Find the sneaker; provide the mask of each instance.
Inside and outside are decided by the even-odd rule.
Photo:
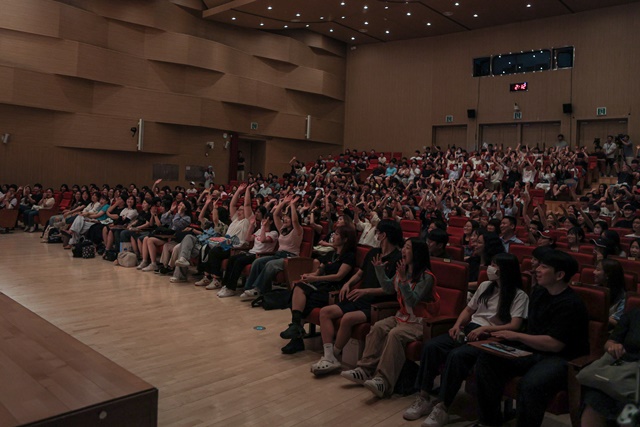
[[[413,403],[404,413],[403,418],[410,421],[416,420],[430,414],[434,406],[432,401],[426,399],[419,394],[418,395]]]
[[[442,401],[434,407],[432,411],[422,424],[422,427],[441,427],[445,425],[449,422],[449,417]]]
[[[281,348],[282,353],[285,354],[293,354],[297,352],[304,351],[305,347],[304,342],[302,338],[297,338],[299,339],[292,339],[288,344]]]
[[[195,286],[206,286],[210,284],[211,282],[211,281],[207,276],[203,276],[203,278],[196,282],[195,281]]]
[[[220,289],[222,286],[221,282],[216,278],[214,276],[208,285],[206,285],[205,289],[210,290]]]
[[[137,270],[141,270],[147,267],[150,263],[147,261],[142,261],[136,268]]]
[[[171,284],[172,283],[182,283],[187,282],[187,279],[185,278],[172,276],[169,280]]]
[[[375,377],[363,383],[364,387],[371,391],[375,395],[380,398],[384,397],[387,390],[387,387],[383,378],[379,376]]]
[[[291,340],[301,338],[304,336],[305,332],[304,328],[300,324],[294,323],[290,323],[287,329],[281,332],[279,336],[283,339],[289,339]]]
[[[261,295],[259,291],[257,289],[253,288],[253,289],[246,290],[240,295],[240,299],[243,301],[248,301],[253,300],[257,298]]]
[[[325,375],[339,371],[342,367],[340,362],[336,359],[330,360],[323,357],[317,362],[311,365],[311,372],[316,376],[321,376]]]
[[[342,377],[351,381],[357,384],[362,385],[372,377],[362,368],[357,367],[354,369],[341,372]]]
[[[157,264],[156,267],[155,271],[154,269],[154,274],[162,274],[163,268],[164,270],[164,265],[162,264]]]
[[[234,290],[232,290],[226,287],[222,287],[222,288],[217,294],[218,297],[222,298],[235,296],[236,295],[236,291]]]
[[[152,272],[156,270],[157,269],[157,265],[154,263],[150,263],[145,267],[140,270],[143,272]]]
[[[190,261],[183,257],[179,257],[175,263],[176,266],[181,267],[189,267],[190,265]]]

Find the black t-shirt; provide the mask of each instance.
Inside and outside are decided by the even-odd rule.
[[[547,335],[565,344],[564,349],[557,354],[567,360],[589,354],[588,315],[585,305],[575,291],[569,287],[557,295],[551,295],[543,286],[536,286],[532,292],[530,299],[527,326],[527,334],[534,335]]]
[[[238,159],[237,170],[240,171],[244,171],[245,165],[245,158],[243,157],[239,157]]]
[[[148,221],[149,221],[151,217],[151,213],[148,211],[146,212],[142,211],[134,221],[132,225],[135,227],[138,227],[143,225]]]
[[[623,315],[611,334],[610,338],[611,340],[622,344],[626,352],[622,359],[629,361],[635,361],[640,360],[640,308],[637,308]]]
[[[346,275],[344,278],[336,282],[340,284],[340,286],[347,282],[353,272],[353,268],[355,265],[355,253],[350,251],[339,255],[336,253],[334,253],[332,259],[324,264],[324,275],[330,275],[337,274],[343,264],[346,264],[352,267],[351,273]]]
[[[615,225],[616,228],[627,228],[631,229],[632,227],[633,220],[622,219],[622,220],[616,222]]]
[[[364,289],[371,288],[380,288],[380,284],[376,275],[372,262],[374,257],[382,253],[381,248],[375,248],[370,250],[365,258],[362,266],[363,270],[362,283],[360,288]],[[382,261],[386,262],[385,269],[386,276],[390,278],[395,276],[397,263],[402,257],[400,250],[396,248],[386,256],[382,257]],[[392,301],[396,299],[395,293],[394,295],[369,296],[369,295],[361,297],[361,301],[372,303],[386,301]]]

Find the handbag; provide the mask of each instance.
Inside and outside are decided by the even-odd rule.
[[[579,372],[576,377],[578,381],[581,385],[596,389],[621,402],[629,402],[634,399],[637,379],[636,378],[639,362],[631,362],[620,359],[616,359],[607,352],[601,358],[586,367]]]
[[[88,242],[91,243],[82,247],[82,258],[85,259],[95,258],[96,252],[95,246],[94,246],[92,242]]]
[[[82,237],[80,241],[72,246],[72,254],[74,258],[83,258],[83,251],[84,247],[88,247],[89,246],[93,247],[93,243],[91,241],[87,240]],[[95,257],[95,252],[94,255]]]
[[[129,268],[134,267],[137,265],[137,256],[132,252],[126,251],[124,252],[120,252],[117,257],[117,265],[121,265],[120,266]]]

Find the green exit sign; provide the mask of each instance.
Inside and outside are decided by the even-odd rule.
[[[251,122],[250,127],[251,130],[257,130],[258,128],[258,122]]]
[[[596,112],[597,116],[605,116],[607,115],[606,111],[606,107],[598,107]]]
[[[453,115],[446,115],[445,120],[446,123],[453,123],[454,119],[453,120]]]

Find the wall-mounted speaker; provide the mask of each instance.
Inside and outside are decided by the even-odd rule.
[[[572,112],[572,104],[570,103],[565,103],[567,104],[563,104],[562,109],[563,107],[563,113],[566,114],[571,114]]]
[[[467,117],[470,119],[472,119],[476,118],[476,110],[474,109],[468,109],[467,112]]]

